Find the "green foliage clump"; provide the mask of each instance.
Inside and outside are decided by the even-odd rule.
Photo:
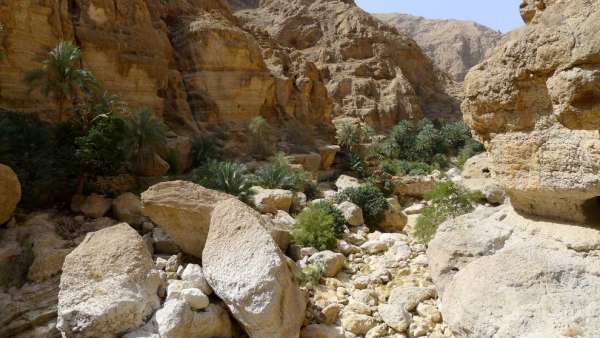
[[[483,200],[481,193],[475,193],[469,192],[457,186],[450,181],[438,183],[433,191],[424,196],[429,202],[429,204],[418,218],[414,230],[414,236],[420,241],[427,244],[433,237],[439,225],[448,219],[468,213],[474,210],[475,205]]]
[[[210,160],[218,160],[222,159],[223,155],[223,151],[225,140],[225,135],[215,134],[217,135],[202,135],[195,138],[192,143],[192,147],[190,155],[191,157],[193,167],[198,167],[202,165],[206,162]]]
[[[350,123],[343,124],[337,131],[336,136],[338,144],[344,151],[350,151],[363,140],[364,134],[363,128],[358,125]]]
[[[370,227],[375,228],[380,224],[384,217],[385,211],[389,208],[389,204],[386,199],[384,194],[377,187],[370,185],[364,185],[359,187],[346,189],[337,195],[337,202],[340,203],[344,201],[349,201],[355,204],[361,208],[366,222]]]
[[[255,173],[252,180],[254,185],[269,189],[283,189],[295,191],[304,191],[307,185],[308,179],[306,172],[293,169],[290,165],[289,162],[283,153],[278,153],[270,159],[270,163],[259,168]]]
[[[295,243],[304,246],[313,247],[320,251],[325,250],[330,250],[335,248],[337,241],[336,235],[333,228],[334,220],[334,216],[333,216],[321,208],[306,208],[297,216],[295,225],[292,234]]]
[[[339,209],[335,207],[333,203],[329,201],[323,201],[312,205],[308,208],[320,209],[333,217],[333,230],[337,238],[341,238],[346,230],[346,222],[344,217],[342,213]]]
[[[202,166],[191,173],[191,180],[207,188],[218,190],[229,194],[243,198],[248,196],[252,185],[249,179],[247,170],[245,166],[241,164],[226,161],[222,162],[214,160],[210,160]]]
[[[260,158],[267,158],[272,155],[275,151],[276,138],[274,130],[265,118],[259,116],[253,119],[249,124],[248,128],[250,139],[250,143],[253,153]]]
[[[382,171],[391,175],[429,175],[435,169],[434,166],[428,164],[423,162],[413,162],[401,160],[391,160],[387,159],[380,162],[379,166]]]
[[[314,289],[318,285],[320,280],[324,273],[324,269],[322,265],[316,263],[312,263],[307,265],[301,269],[296,272],[294,276],[296,282],[299,286],[304,287],[310,290]]]
[[[94,120],[87,134],[77,138],[75,141],[77,148],[75,152],[75,156],[81,164],[83,170],[86,174],[102,176],[109,176],[118,174],[125,168],[129,152],[129,144],[127,136],[127,126],[124,120],[118,117],[110,115],[101,115]]]
[[[13,169],[19,178],[22,188],[21,206],[27,209],[36,209],[67,201],[75,189],[79,168],[79,164],[73,155],[75,151],[75,138],[81,135],[69,125],[63,124],[53,126],[43,122],[33,116],[11,113],[0,113],[0,163],[7,165]]]
[[[365,163],[361,157],[357,154],[353,153],[347,153],[343,155],[342,166],[343,170],[351,173],[359,177],[364,176],[365,172]]]
[[[163,150],[166,144],[166,139],[167,127],[160,121],[152,116],[150,110],[145,109],[138,112],[126,120],[128,133],[131,147],[133,153],[136,169],[142,168],[145,162],[153,160],[155,154]]]

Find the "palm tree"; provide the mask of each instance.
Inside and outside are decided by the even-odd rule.
[[[133,154],[135,158],[135,163],[136,169],[142,168],[145,161],[150,160],[154,161],[154,155],[162,149],[163,149],[166,143],[166,137],[167,127],[160,121],[154,118],[148,108],[140,111],[132,117],[127,120],[132,146]]]
[[[69,100],[74,100],[79,90],[92,90],[98,87],[98,83],[92,73],[79,67],[81,56],[81,50],[74,42],[62,41],[57,46],[49,52],[47,58],[42,61],[42,68],[26,73],[25,80],[30,85],[30,92],[34,90],[39,89],[43,95],[47,97],[52,96],[58,108],[58,122],[62,121],[62,116],[65,110],[65,106]]]

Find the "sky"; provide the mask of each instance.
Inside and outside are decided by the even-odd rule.
[[[454,19],[475,21],[486,26],[505,33],[524,24],[519,13],[519,0],[356,0],[356,3],[362,8],[368,12],[375,13],[384,13],[397,12],[426,17],[432,19]]]

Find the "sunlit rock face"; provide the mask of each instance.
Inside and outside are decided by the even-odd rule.
[[[465,80],[465,100],[462,106],[466,119],[477,136],[487,144],[497,179],[507,190],[516,209],[530,214],[583,223],[597,223],[600,218],[600,139],[598,131],[600,127],[600,40],[597,36],[600,26],[600,2],[578,1],[524,1],[521,7],[527,26],[511,33],[490,58],[470,71]]]
[[[452,83],[447,75],[438,70],[412,39],[361,10],[353,1],[291,1],[263,0],[257,8],[237,11],[235,15],[241,20],[246,28],[259,34],[268,36],[283,48],[295,51],[290,54],[293,58],[300,56],[315,64],[320,71],[334,104],[335,116],[355,116],[376,127],[387,128],[404,118],[428,116],[451,116],[458,111],[456,102],[447,92]],[[278,67],[277,63],[268,66]]]

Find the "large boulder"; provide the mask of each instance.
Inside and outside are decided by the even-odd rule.
[[[66,257],[61,277],[58,304],[58,327],[64,337],[117,337],[142,325],[144,321],[160,304],[157,294],[160,281],[157,273],[153,270],[154,264],[152,258],[141,236],[127,224],[122,223],[87,235],[83,242]]]
[[[183,181],[171,181],[157,184],[151,187],[141,195],[144,215],[160,226],[177,244],[183,251],[197,257],[201,257],[209,229],[211,214],[217,203],[232,198],[232,196],[202,187],[191,182]]]
[[[288,212],[293,203],[294,195],[292,191],[280,189],[267,189],[256,186],[252,188],[252,192],[251,201],[256,208],[258,210],[263,213],[268,213],[275,214],[279,210]]]
[[[21,186],[17,176],[10,167],[0,164],[0,224],[7,222],[12,216],[15,210],[15,209],[21,198]]]
[[[600,41],[597,36],[600,26],[600,3],[596,1],[576,0],[571,1],[523,0],[521,8],[523,17],[528,25],[506,36],[502,44],[486,61],[471,69],[465,80],[465,100],[462,106],[467,122],[473,130],[475,136],[485,143],[492,163],[493,176],[506,191],[514,207],[523,213],[566,221],[591,224],[600,223],[600,157],[598,131],[600,127]]]
[[[287,260],[265,228],[264,221],[260,214],[237,199],[229,199],[218,204],[212,214],[210,229],[202,257],[205,277],[217,296],[225,302],[234,316],[243,327],[250,337],[259,338],[298,337],[303,321],[306,304],[304,296],[295,283]]]
[[[140,335],[134,336],[132,335],[126,338],[158,337],[165,338],[228,338],[233,337],[233,325],[226,309],[222,304],[210,304],[204,311],[193,311],[189,304],[181,300],[168,300],[161,309],[157,311],[154,320],[156,327],[150,327],[140,331]]]
[[[92,194],[86,197],[81,206],[80,210],[85,216],[96,219],[102,217],[110,210],[112,203],[112,199],[96,194]]]
[[[600,323],[597,319],[600,314],[600,276],[600,262],[597,258],[597,250],[600,246],[600,231],[594,229],[528,219],[519,214],[509,204],[497,208],[481,207],[472,213],[442,224],[428,248],[428,254],[432,277],[441,296],[441,308],[443,317],[457,337],[547,337],[570,336],[593,337],[600,329]]]
[[[412,176],[392,177],[393,193],[402,196],[422,198],[424,197],[424,195],[434,190],[435,186],[438,181],[437,175],[430,175],[426,176]]]
[[[112,203],[112,210],[114,215],[119,221],[128,223],[132,225],[139,225],[143,220],[142,210],[140,198],[136,195],[132,193],[125,193],[118,196]]]

